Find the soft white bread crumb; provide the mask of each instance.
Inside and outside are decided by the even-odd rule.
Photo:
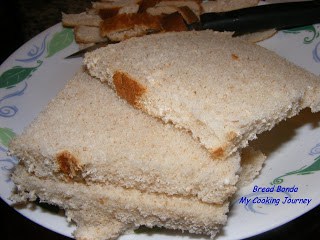
[[[114,239],[128,228],[136,228],[142,225],[149,227],[157,226],[172,229],[176,229],[192,233],[209,235],[213,237],[226,222],[227,218],[228,206],[227,202],[221,205],[209,204],[197,200],[177,197],[171,197],[161,194],[153,194],[145,193],[132,189],[125,189],[107,184],[96,184],[88,185],[81,183],[67,183],[45,178],[39,178],[27,173],[22,165],[19,165],[15,171],[12,178],[17,187],[17,191],[13,197],[17,202],[32,201],[39,197],[42,202],[56,205],[66,210],[68,218],[76,222],[79,228],[75,233],[77,239]]]
[[[318,77],[296,66],[268,50],[237,38],[233,38],[227,33],[219,33],[208,30],[185,32],[156,34],[127,40],[118,44],[108,46],[87,54],[83,60],[91,75],[99,78],[102,82],[106,82],[123,98],[132,105],[151,115],[173,124],[177,127],[189,130],[196,139],[216,157],[223,159],[229,156],[240,148],[247,146],[249,140],[255,139],[257,134],[272,129],[278,122],[295,115],[303,108],[310,107],[312,111],[320,111],[320,82]]]
[[[76,42],[80,44],[81,43],[94,43],[103,42],[107,41],[107,38],[101,37],[99,27],[86,26],[82,25],[80,26],[76,26],[74,29],[74,33]]]
[[[237,152],[225,161],[214,160],[206,149],[200,146],[187,132],[179,130],[170,125],[165,125],[160,121],[151,117],[132,107],[123,100],[119,99],[111,89],[99,81],[91,78],[88,74],[81,72],[72,80],[68,84],[28,128],[10,144],[10,153],[23,161],[29,172],[41,177],[55,177],[69,182],[108,183],[129,188],[135,188],[142,191],[163,193],[197,198],[207,202],[222,203],[235,192],[240,168],[240,158]]]
[[[203,13],[214,12],[223,12],[235,10],[243,8],[252,7],[258,5],[259,0],[217,0],[213,1],[203,1],[201,4],[202,9]]]

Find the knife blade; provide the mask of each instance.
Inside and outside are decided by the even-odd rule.
[[[187,24],[187,28],[190,30],[200,30],[211,29],[217,31],[225,31],[234,32],[234,36],[235,36],[272,29],[280,30],[320,23],[320,1],[304,1],[302,2],[291,2],[262,5],[226,12],[212,13],[205,13],[200,16],[200,21],[192,24]],[[108,42],[98,43],[92,46],[83,49],[64,58],[66,59],[83,56],[87,52],[92,51],[96,49],[116,42],[106,41]]]
[[[210,29],[217,31],[227,31],[234,32],[234,35],[239,35],[271,29],[279,30],[314,24],[320,22],[320,1],[304,1],[302,2],[292,2],[282,3],[263,5],[226,12],[214,13],[205,13],[200,16],[200,22],[195,23],[188,26],[189,29],[199,30]]]
[[[101,47],[103,47],[109,44],[113,44],[117,42],[112,42],[108,40],[104,42],[100,42],[88,47],[82,49],[76,52],[71,54],[64,58],[66,59],[70,59],[73,58],[82,57],[85,53],[93,51]]]

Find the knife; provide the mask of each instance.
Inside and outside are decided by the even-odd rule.
[[[320,1],[304,1],[302,2],[292,2],[263,5],[226,12],[216,13],[205,13],[200,16],[200,22],[190,25],[189,29],[201,30],[206,29],[212,29],[216,31],[226,31],[235,32],[235,35],[239,35],[271,29],[279,30],[314,24],[320,22]]]
[[[205,13],[200,16],[200,21],[192,24],[187,24],[187,28],[190,30],[200,30],[211,29],[217,31],[225,31],[234,32],[234,36],[235,36],[272,29],[280,30],[320,23],[320,1],[304,1],[302,2],[291,2],[261,5],[227,12],[211,13]],[[116,43],[108,41],[102,43],[98,43],[92,46],[83,49],[66,57],[66,59],[83,56],[86,52],[89,52],[106,45]]]

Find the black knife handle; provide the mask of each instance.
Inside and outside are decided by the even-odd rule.
[[[272,4],[258,6],[226,12],[216,13],[205,13],[200,16],[200,25],[195,28],[206,29],[212,29],[218,31],[228,31],[235,32],[235,35],[240,35],[242,34],[256,32],[269,29],[286,29],[301,26],[310,25],[316,23],[320,23],[320,5],[319,1],[308,1],[306,2],[295,2]]]

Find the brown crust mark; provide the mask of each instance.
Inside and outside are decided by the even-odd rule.
[[[100,32],[101,36],[106,37],[109,33],[116,32],[127,31],[133,29],[138,26],[144,29],[146,33],[151,32],[158,32],[162,30],[162,29],[159,16],[153,16],[146,13],[142,13],[140,14],[120,14],[110,18],[108,18],[101,22],[100,27]]]
[[[215,159],[224,159],[228,156],[226,156],[226,151],[232,144],[232,142],[237,138],[238,134],[232,131],[231,131],[229,132],[228,132],[226,137],[228,142],[224,144],[220,147],[213,149],[210,150],[211,156]]]
[[[211,153],[212,157],[215,159],[222,159],[224,156],[225,152],[223,148],[222,147],[218,147],[218,148],[212,150]]]
[[[184,20],[185,20],[187,24],[192,24],[198,22],[199,20],[198,16],[188,7],[186,6],[182,6],[184,7],[179,7],[179,12],[182,16]]]
[[[99,9],[98,13],[101,18],[103,19],[107,19],[113,17],[117,15],[120,9],[120,7],[113,7],[115,8]]]
[[[231,56],[233,60],[239,60],[239,56],[236,54],[232,53]]]
[[[141,84],[139,83],[133,78],[126,73],[118,71],[116,71],[113,76],[113,81],[116,91],[118,95],[119,96],[124,99],[130,104],[134,106],[139,108],[139,100],[144,93],[146,92],[146,88]]]
[[[71,179],[80,174],[82,170],[82,167],[79,160],[67,150],[65,150],[57,154],[56,158],[59,165],[59,167],[60,171],[64,173],[67,177],[68,179],[71,178]]]

